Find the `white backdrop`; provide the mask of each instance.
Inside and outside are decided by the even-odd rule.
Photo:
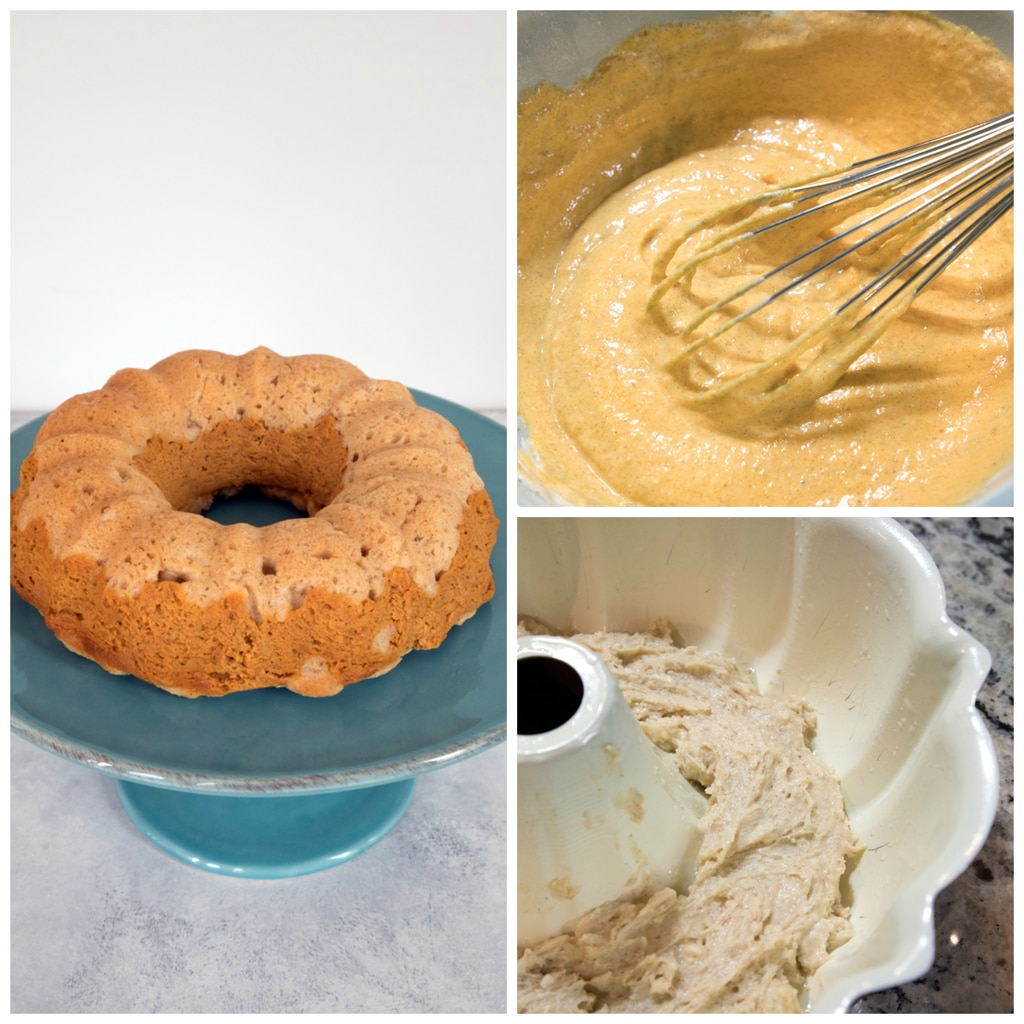
[[[328,352],[347,358],[372,376],[394,379],[477,409],[506,406],[506,37],[504,12],[294,13],[57,12],[12,15],[12,409],[47,409],[72,394],[97,387],[122,366],[145,366],[183,348],[208,347],[239,354],[260,343],[283,353]]]

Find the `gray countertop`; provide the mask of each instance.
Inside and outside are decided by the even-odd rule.
[[[990,649],[993,666],[976,702],[994,742],[1000,769],[1000,798],[993,830],[971,867],[938,896],[935,907],[936,957],[932,969],[918,981],[861,998],[852,1009],[862,1013],[1012,1013],[1013,1007],[1013,518],[900,519],[923,544],[938,566],[946,587],[949,616]]]
[[[392,833],[347,864],[305,877],[266,881],[228,878],[189,867],[164,854],[136,831],[119,803],[112,779],[52,756],[12,736],[11,843],[11,1011],[15,1013],[112,1013],[501,1012],[506,1002],[506,745],[420,778],[409,809]]]

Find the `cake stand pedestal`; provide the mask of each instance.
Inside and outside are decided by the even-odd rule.
[[[266,879],[304,875],[343,864],[373,846],[396,826],[410,804],[415,785],[414,778],[331,793],[243,796],[224,796],[161,788],[118,779],[114,786],[129,818],[143,836],[165,852],[191,866],[222,875]]]

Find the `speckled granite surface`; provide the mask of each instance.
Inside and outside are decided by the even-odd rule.
[[[995,744],[1000,770],[1000,799],[995,824],[983,848],[967,872],[940,894],[935,905],[936,959],[932,969],[919,981],[862,998],[851,1009],[863,1013],[1011,1013],[1013,1009],[1013,524],[1012,518],[954,518],[946,519],[901,519],[931,554],[942,575],[947,591],[947,609],[951,618],[989,648],[994,665],[976,701]]]

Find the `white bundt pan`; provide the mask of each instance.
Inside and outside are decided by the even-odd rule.
[[[733,657],[753,670],[764,692],[805,696],[818,713],[815,753],[839,773],[852,825],[867,848],[849,880],[855,938],[835,952],[806,988],[807,1011],[842,1012],[859,996],[913,980],[928,971],[935,954],[933,907],[936,895],[968,867],[989,833],[997,807],[998,771],[992,742],[973,704],[990,666],[990,652],[947,618],[942,578],[924,548],[893,520],[877,518],[519,518],[518,614],[540,618],[556,631],[643,630],[659,617],[671,620],[690,644]]]

